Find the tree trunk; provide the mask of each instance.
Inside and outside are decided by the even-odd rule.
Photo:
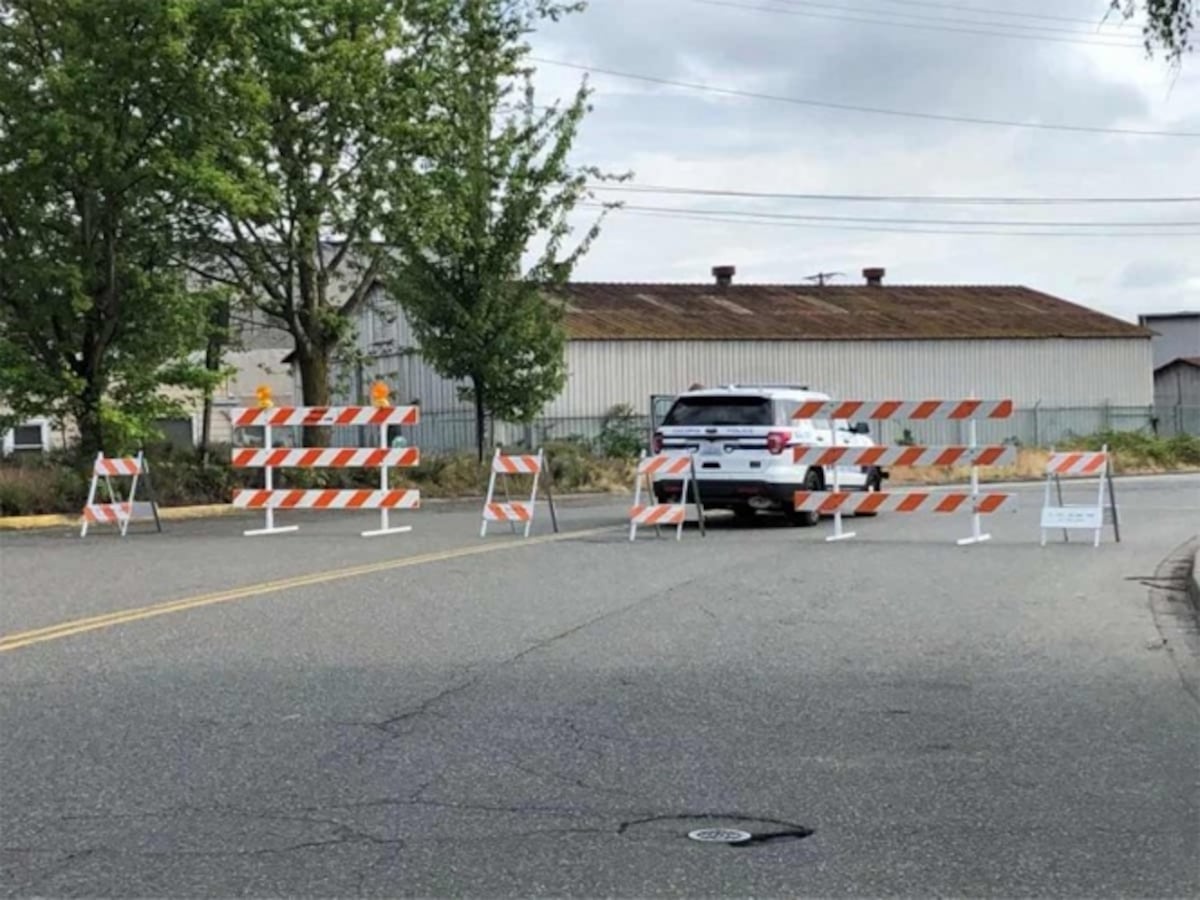
[[[225,342],[228,336],[230,309],[228,300],[218,303],[210,318],[210,330],[205,353],[205,369],[212,374],[220,370]],[[207,464],[209,460],[211,435],[211,423],[213,408],[213,387],[206,387],[204,392],[201,434],[198,458],[202,464]]]
[[[101,403],[102,389],[96,380],[87,382],[76,400],[74,416],[80,435],[79,450],[81,461],[89,463],[104,447],[103,423],[101,413]]]
[[[330,349],[326,347],[314,346],[309,349],[297,352],[296,361],[300,371],[300,375],[303,406],[314,407],[328,406],[330,401],[329,374],[329,363]],[[306,426],[304,430],[304,445],[311,447],[324,447],[330,444],[331,430],[327,427]]]
[[[471,381],[474,401],[477,454],[478,461],[482,463],[485,459],[486,413],[484,402],[483,381],[478,377],[472,377]]]

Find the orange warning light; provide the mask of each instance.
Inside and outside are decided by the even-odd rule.
[[[377,407],[384,407],[389,406],[389,399],[390,391],[387,385],[381,381],[376,381],[371,388],[371,396],[372,404]]]
[[[267,409],[273,406],[272,393],[270,386],[264,384],[257,387],[255,392],[257,399],[259,408]]]

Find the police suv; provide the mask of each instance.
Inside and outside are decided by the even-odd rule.
[[[814,526],[819,518],[817,512],[794,512],[794,493],[798,490],[818,491],[833,487],[834,467],[811,467],[794,463],[792,447],[799,445],[873,446],[867,423],[820,419],[792,420],[792,414],[802,402],[831,400],[827,395],[798,386],[760,385],[730,385],[717,388],[692,390],[677,396],[653,434],[651,452],[694,452],[700,497],[705,509],[730,509],[739,517],[751,518],[759,511],[784,512],[797,525]],[[887,473],[877,467],[838,466],[838,481],[842,490],[878,491]],[[677,477],[656,477],[653,485],[658,502],[678,502],[683,482]]]

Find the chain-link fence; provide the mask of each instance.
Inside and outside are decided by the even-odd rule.
[[[1010,419],[977,421],[977,438],[980,443],[1008,443],[1023,446],[1051,446],[1070,438],[1108,431],[1139,432],[1167,437],[1182,433],[1200,437],[1200,406],[1131,407],[1127,406],[1075,407],[1047,407],[1039,406],[1018,408]],[[614,441],[649,443],[651,419],[647,416],[541,418],[528,425],[487,421],[484,446],[502,445],[531,448],[558,441],[580,442],[601,450]],[[424,413],[418,426],[393,427],[388,439],[419,447],[425,454],[446,454],[473,450],[477,442],[474,415]],[[967,422],[889,420],[870,424],[873,439],[880,444],[913,443],[930,445],[966,443],[970,435]],[[372,446],[379,440],[378,431],[372,427],[347,426],[331,429],[333,446]],[[272,440],[280,446],[300,446],[302,439],[301,428],[275,428]],[[256,429],[242,430],[243,440],[261,440],[261,432]]]

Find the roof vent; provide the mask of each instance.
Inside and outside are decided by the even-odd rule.
[[[733,277],[736,273],[736,267],[732,265],[721,265],[713,267],[711,271],[717,285],[721,287],[726,287],[732,284]]]
[[[871,267],[862,269],[862,273],[867,285],[877,287],[882,285],[883,279],[887,269],[880,267]]]

